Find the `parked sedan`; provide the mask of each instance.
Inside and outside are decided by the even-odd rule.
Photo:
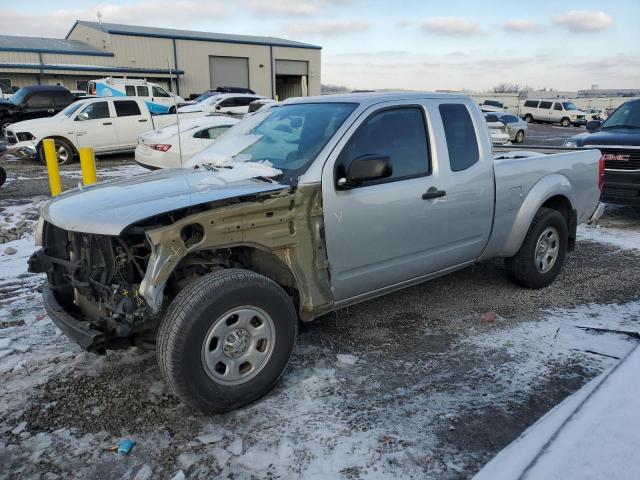
[[[194,155],[205,149],[223,133],[241,120],[227,116],[215,115],[191,118],[180,121],[179,127],[175,124],[161,129],[148,132],[138,138],[138,145],[135,152],[135,161],[140,165],[149,169],[174,168],[179,168]]]
[[[494,113],[484,113],[486,124],[489,130],[491,141],[493,145],[501,145],[508,144],[510,140],[509,134],[506,125],[499,120],[498,116]]]
[[[505,125],[510,139],[514,143],[521,143],[524,141],[528,128],[528,123],[516,116],[508,113],[501,113],[497,112],[489,115],[494,115],[497,119],[497,120]]]

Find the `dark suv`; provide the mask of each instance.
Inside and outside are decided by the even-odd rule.
[[[6,129],[10,124],[25,120],[45,117],[54,115],[76,100],[69,90],[60,86],[50,86],[40,85],[38,86],[30,86],[21,88],[7,100],[0,100],[0,136],[4,137]]]

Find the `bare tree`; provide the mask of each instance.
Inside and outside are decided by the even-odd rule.
[[[332,84],[321,84],[321,92],[322,94],[329,93],[335,93],[348,92],[349,90],[350,89],[344,86]]]
[[[520,90],[520,85],[518,84],[502,83],[493,87],[493,92],[496,93],[518,93]]]

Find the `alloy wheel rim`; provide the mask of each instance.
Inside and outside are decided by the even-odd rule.
[[[216,319],[209,329],[203,343],[201,355],[202,364],[208,376],[214,381],[221,384],[230,385],[244,383],[253,378],[266,366],[273,352],[275,341],[275,328],[272,318],[263,310],[254,306],[241,306],[228,311]]]
[[[534,259],[536,267],[539,273],[547,273],[552,269],[556,262],[559,251],[559,235],[557,230],[553,227],[547,227],[539,237],[536,246],[534,253]]]
[[[63,164],[67,162],[69,158],[69,153],[67,149],[63,146],[59,145],[56,145],[56,156],[58,163]]]

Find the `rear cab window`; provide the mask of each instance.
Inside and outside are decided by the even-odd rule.
[[[552,106],[552,102],[546,101],[541,101],[538,108],[543,109],[549,110]]]
[[[137,102],[132,100],[119,100],[113,101],[116,112],[117,117],[136,116],[141,115],[141,111],[139,107]]]
[[[473,122],[466,105],[457,103],[455,104],[440,104],[439,109],[444,128],[451,170],[455,172],[466,170],[479,161],[479,153],[478,142]]]
[[[384,155],[389,157],[392,167],[391,177],[373,182],[365,182],[363,186],[429,175],[431,171],[430,156],[426,121],[422,107],[416,106],[407,107],[394,107],[375,112],[361,124],[340,153],[336,165],[340,168],[347,170],[349,165],[354,159],[367,155]]]

